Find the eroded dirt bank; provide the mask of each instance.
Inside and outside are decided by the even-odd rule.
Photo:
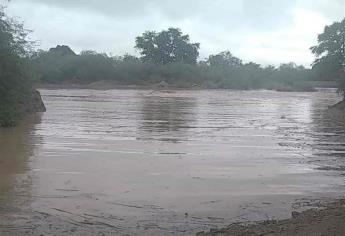
[[[323,208],[317,209],[311,209],[301,212],[293,212],[290,219],[282,220],[274,220],[252,223],[236,223],[222,229],[214,229],[209,232],[201,232],[196,235],[198,236],[258,236],[256,235],[265,236],[271,236],[275,235],[284,236],[292,236],[290,235],[301,236],[311,235],[316,236],[340,236],[345,234],[345,200],[340,200],[340,201],[330,204]]]

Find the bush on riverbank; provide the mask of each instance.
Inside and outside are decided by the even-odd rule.
[[[87,84],[99,81],[110,81],[117,84],[124,85],[152,85],[164,81],[171,85],[181,88],[190,88],[195,87],[215,89],[271,89],[285,91],[310,91],[314,88],[310,82],[312,79],[312,74],[310,70],[292,63],[282,64],[277,68],[272,66],[264,67],[258,64],[253,63],[223,64],[218,65],[212,64],[208,61],[204,61],[194,64],[173,63],[162,65],[150,63],[151,62],[144,63],[134,56],[112,57],[92,51],[85,51],[78,55],[71,50],[68,54],[58,53],[54,48],[49,51],[41,51],[32,58],[33,65],[34,64],[41,83],[54,84],[64,83]]]
[[[28,109],[28,105],[33,98],[32,77],[33,77],[28,56],[30,44],[26,39],[27,33],[22,24],[16,22],[11,19],[7,18],[2,9],[0,7],[0,127],[9,126],[13,126]]]
[[[136,48],[141,54],[140,58],[126,54],[122,56],[111,56],[93,51],[83,51],[78,55],[67,46],[58,46],[47,51],[40,51],[31,58],[41,83],[56,84],[88,84],[100,81],[110,81],[110,84],[147,86],[153,85],[164,81],[175,87],[182,88],[190,88],[194,87],[216,89],[270,89],[282,91],[313,91],[314,87],[311,81],[316,78],[314,71],[292,63],[282,64],[278,67],[270,66],[264,67],[253,62],[245,63],[239,58],[235,57],[230,51],[224,51],[209,57],[201,62],[197,60],[199,53],[200,43],[191,43],[188,34],[183,34],[179,28],[170,28],[161,32],[149,31],[145,32],[135,40]]]

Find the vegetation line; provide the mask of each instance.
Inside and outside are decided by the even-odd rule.
[[[147,31],[135,38],[135,47],[140,53],[140,57],[126,54],[122,56],[110,56],[104,53],[86,50],[77,55],[69,46],[60,45],[47,51],[33,49],[33,43],[28,40],[28,31],[24,29],[23,25],[7,17],[1,7],[0,10],[0,126],[13,126],[25,114],[45,110],[43,103],[37,105],[41,99],[39,93],[34,91],[34,84],[39,84],[44,86],[55,85],[64,85],[68,88],[74,84],[86,85],[90,88],[113,88],[124,86],[143,86],[154,89],[152,93],[161,87],[215,89],[267,89],[281,91],[314,91],[315,87],[322,86],[328,86],[336,83],[340,93],[345,96],[345,19],[325,27],[324,32],[318,36],[318,44],[310,48],[316,59],[311,69],[299,66],[292,62],[283,64],[278,67],[261,65],[253,62],[245,63],[229,51],[224,51],[202,60],[199,59],[199,53],[200,43],[190,42],[189,34],[183,34],[179,28],[169,28],[160,32],[152,31]]]

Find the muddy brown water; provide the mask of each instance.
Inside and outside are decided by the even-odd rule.
[[[282,93],[270,91],[231,91],[227,90],[199,91],[91,90],[40,90],[48,111],[29,118],[18,127],[0,130],[0,233],[7,235],[54,235],[190,235],[199,231],[222,226],[238,221],[271,219],[288,217],[292,210],[311,205],[321,199],[341,198],[344,193],[345,153],[345,126],[343,122],[330,119],[325,108],[341,99],[333,92],[297,93]]]

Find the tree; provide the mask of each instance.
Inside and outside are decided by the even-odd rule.
[[[317,57],[313,64],[313,69],[318,73],[320,77],[330,77],[327,79],[336,79],[339,83],[339,92],[343,94],[345,99],[345,18],[340,22],[336,22],[331,25],[325,27],[324,32],[318,35],[318,45],[311,47],[311,52]],[[327,72],[327,74],[324,73]]]
[[[113,78],[115,73],[115,67],[114,65],[116,62],[114,58],[110,58],[107,54],[89,50],[85,50],[80,53],[80,55],[75,54],[68,46],[57,46],[57,47],[49,49],[49,51],[42,51],[38,53],[32,58],[32,62],[42,83],[57,83],[66,82],[89,83],[96,80],[104,80]]]
[[[77,57],[79,57],[75,53],[70,47],[66,46],[59,46],[51,48],[47,51],[40,50],[31,57],[31,59],[33,66],[36,71],[38,77],[41,82],[50,82],[54,83],[57,82],[61,82],[67,79],[73,78],[75,73],[74,65]]]
[[[218,66],[232,66],[236,67],[242,65],[242,60],[232,55],[230,51],[225,51],[215,55],[210,55],[207,61],[207,64],[213,67]]]
[[[180,29],[174,28],[170,28],[167,30],[165,30],[158,33],[154,31],[147,31],[141,36],[136,37],[136,44],[135,48],[139,50],[142,56],[141,58],[143,62],[150,62],[155,64],[159,64],[163,65],[176,62],[188,64],[196,64],[199,53],[198,51],[201,44],[197,43],[190,43],[189,35],[183,35]]]
[[[63,56],[74,56],[76,55],[74,51],[68,46],[64,45],[58,45],[54,48],[50,48],[49,51],[49,53],[58,55]]]
[[[122,61],[126,63],[139,63],[140,61],[140,59],[138,57],[131,55],[127,53],[122,57]]]
[[[0,4],[0,126],[9,126],[14,125],[16,121],[23,111],[32,93],[30,80],[32,76],[27,58],[30,51],[31,45],[27,40],[28,31],[24,29],[22,24],[11,19],[6,16]]]

